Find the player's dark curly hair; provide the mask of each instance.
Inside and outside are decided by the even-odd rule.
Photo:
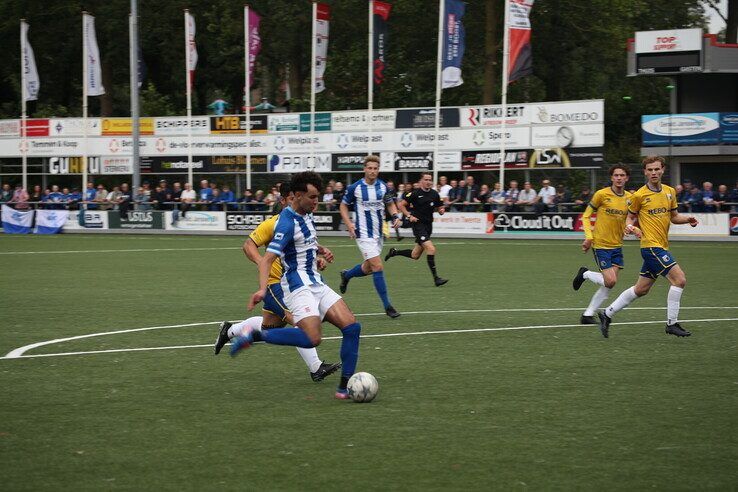
[[[312,185],[317,189],[319,193],[322,192],[322,185],[323,187],[322,179],[319,174],[313,171],[306,171],[294,174],[289,184],[291,191],[296,192],[300,191],[306,193],[308,185]]]
[[[291,190],[290,185],[290,183],[285,181],[285,182],[280,183],[279,192],[282,197],[287,197],[289,194]]]
[[[614,172],[618,169],[620,169],[624,171],[627,176],[631,176],[631,172],[629,166],[622,164],[614,164],[616,165],[612,165],[609,169],[609,175],[612,176]]]

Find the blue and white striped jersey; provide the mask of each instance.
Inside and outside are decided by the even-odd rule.
[[[317,255],[318,245],[316,232],[313,222],[312,214],[303,216],[296,213],[290,206],[280,212],[275,228],[273,238],[266,250],[280,256],[283,268],[281,283],[283,290],[287,294],[305,286],[324,284],[322,277],[318,271],[317,264]]]
[[[387,193],[387,186],[385,182],[379,179],[370,185],[365,183],[363,178],[348,187],[343,199],[343,203],[355,206],[355,219],[354,224],[357,238],[381,238],[383,233],[384,211],[387,203],[393,203],[392,196]]]

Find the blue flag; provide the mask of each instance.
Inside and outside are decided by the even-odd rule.
[[[464,83],[461,75],[461,67],[465,46],[465,33],[462,21],[465,11],[465,3],[460,0],[445,0],[444,22],[442,56],[442,88],[449,88],[458,86]]]

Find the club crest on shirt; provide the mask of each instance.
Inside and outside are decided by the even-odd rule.
[[[279,232],[274,235],[274,240],[280,241],[279,240],[283,239],[284,235],[283,233]]]
[[[671,200],[672,196],[670,193],[667,193],[666,195],[668,200]]]

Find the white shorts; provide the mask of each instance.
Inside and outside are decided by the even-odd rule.
[[[384,237],[380,237],[378,238],[357,238],[356,241],[364,259],[367,260],[376,257],[381,256],[383,245]]]
[[[329,286],[319,284],[299,288],[298,290],[285,295],[284,300],[292,315],[295,324],[305,318],[312,316],[319,316],[322,321],[327,311],[337,302],[341,300],[341,296],[331,289]]]

